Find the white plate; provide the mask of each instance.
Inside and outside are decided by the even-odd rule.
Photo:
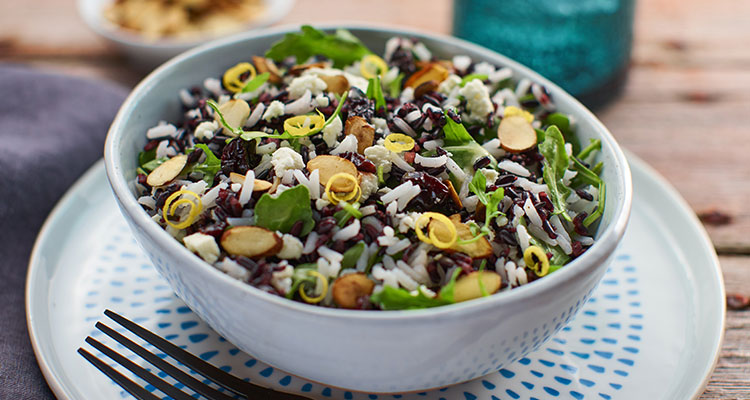
[[[685,399],[701,395],[715,365],[722,340],[725,314],[723,283],[717,258],[706,234],[687,205],[668,183],[640,160],[630,156],[635,191],[631,224],[613,263],[592,297],[570,324],[539,349],[506,368],[470,382],[428,392],[399,395],[375,395],[347,392],[307,381],[268,366],[243,353],[215,333],[182,303],[155,270],[132,238],[109,190],[101,161],[91,168],[67,193],[44,224],[32,254],[27,283],[27,315],[30,334],[39,364],[54,393],[61,399],[109,399],[129,396],[75,352],[88,334],[110,344],[93,326],[106,307],[118,312],[238,376],[264,385],[317,398],[352,399],[531,399],[538,398],[609,399]],[[519,338],[519,348],[527,345]]]

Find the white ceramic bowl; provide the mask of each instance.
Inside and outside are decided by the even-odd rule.
[[[396,34],[420,38],[438,57],[464,53],[475,59],[511,67],[521,77],[529,78],[546,86],[560,110],[575,117],[582,142],[594,137],[602,140],[603,177],[607,185],[606,207],[596,242],[585,254],[554,274],[511,291],[467,302],[425,310],[377,312],[321,308],[270,295],[226,275],[195,256],[149,218],[136,201],[129,183],[134,179],[138,153],[146,142],[144,132],[160,120],[178,120],[182,113],[177,91],[219,74],[228,66],[254,54],[262,54],[291,27],[241,35],[208,44],[177,57],[154,71],[137,86],[122,106],[108,134],[105,152],[107,174],[120,206],[138,241],[176,292],[192,309],[221,335],[255,357],[292,374],[340,388],[372,392],[404,392],[439,387],[472,379],[494,371],[521,357],[545,341],[571,318],[583,304],[599,281],[625,230],[630,212],[632,192],[630,171],[624,155],[610,133],[587,109],[557,86],[517,63],[486,49],[454,38],[410,31],[361,27],[347,27],[376,53],[382,53],[385,41]]]
[[[173,39],[147,40],[135,33],[123,30],[104,18],[103,10],[115,0],[77,0],[78,12],[85,23],[95,32],[109,43],[122,52],[139,68],[150,69],[187,50],[217,38],[208,34],[198,37],[187,39]],[[266,12],[262,17],[249,21],[236,31],[261,28],[269,26],[277,22],[289,12],[294,4],[294,0],[264,0]]]

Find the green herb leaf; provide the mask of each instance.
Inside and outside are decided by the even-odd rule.
[[[342,29],[337,30],[335,34],[327,34],[308,25],[303,25],[300,32],[289,33],[280,41],[274,44],[266,53],[267,57],[279,62],[290,56],[295,56],[298,63],[303,63],[309,58],[316,55],[324,56],[332,60],[335,68],[341,68],[360,60],[366,55],[372,53],[363,43],[349,32]]]
[[[283,233],[288,233],[297,221],[303,221],[303,227],[299,237],[305,237],[313,228],[315,224],[312,214],[309,191],[305,185],[298,185],[284,191],[275,198],[266,193],[261,196],[255,207],[256,225],[266,228],[273,231],[279,231]]]
[[[257,76],[251,80],[247,82],[245,86],[241,90],[242,94],[243,93],[251,92],[259,88],[270,78],[270,74],[268,71]]]
[[[577,156],[578,159],[583,160],[589,157],[592,153],[596,151],[600,151],[602,145],[600,139],[590,139],[590,144],[579,152]]]
[[[168,157],[161,157],[163,158],[153,159],[145,163],[146,164],[141,165],[141,168],[145,171],[149,173],[155,169],[163,163],[168,160]]]
[[[402,89],[402,82],[405,76],[403,73],[399,73],[399,75],[388,85],[389,87],[389,93],[391,97],[396,98],[400,96]]]
[[[445,144],[449,146],[455,146],[464,145],[474,141],[473,137],[468,132],[462,124],[456,122],[448,116],[447,109],[444,113],[447,122],[443,129],[445,140]]]
[[[453,303],[440,297],[431,298],[426,296],[419,290],[415,297],[408,290],[400,288],[396,288],[389,286],[384,286],[381,291],[370,296],[370,301],[378,305],[384,310],[395,310],[418,309],[429,308]]]
[[[139,154],[138,159],[139,165],[142,169],[144,165],[145,164],[155,159],[156,151],[156,147],[155,147],[148,151],[141,151]]]
[[[338,221],[338,225],[343,228],[348,222],[352,217],[359,219],[362,218],[362,214],[359,210],[360,204],[356,202],[353,206],[348,203],[343,201],[338,204],[342,207],[342,210],[337,211],[333,216]]]
[[[437,297],[438,298],[448,302],[449,303],[454,303],[454,294],[455,284],[458,277],[461,271],[459,268],[455,269],[451,278],[447,284],[441,289]]]
[[[206,144],[196,144],[195,147],[202,149],[206,157],[205,161],[202,163],[196,163],[187,171],[194,172],[199,172],[203,173],[203,179],[209,186],[209,187],[213,185],[214,178],[220,169],[221,167],[221,160],[210,150]]]
[[[367,89],[366,96],[371,99],[375,101],[375,112],[381,108],[386,109],[386,102],[382,91],[382,87],[381,83],[380,76],[376,76],[376,77],[368,79],[369,83]]]
[[[480,74],[474,73],[475,74],[470,74],[466,76],[462,79],[460,83],[460,87],[464,87],[467,83],[475,79],[480,79],[478,80],[484,81],[488,79],[488,75],[484,74]]]
[[[344,269],[349,268],[353,268],[356,264],[359,258],[363,252],[365,248],[365,242],[358,242],[358,243],[344,252],[342,261],[341,262],[341,267]]]
[[[604,210],[605,202],[604,204],[605,196],[605,183],[600,180],[598,189],[599,193],[598,194],[598,204],[596,209],[588,216],[584,219],[583,224],[587,227],[589,226],[602,216]]]
[[[546,253],[552,254],[552,257],[550,259],[550,264],[561,265],[567,264],[570,260],[570,257],[558,246],[551,246],[546,243],[531,236],[530,240],[530,244],[539,247]]]
[[[571,143],[573,150],[573,155],[580,150],[580,144],[571,127],[569,118],[564,114],[556,112],[547,116],[543,122],[544,126],[556,126],[561,132],[566,142]]]
[[[550,197],[555,209],[554,214],[560,214],[568,221],[572,220],[567,211],[567,207],[565,200],[570,193],[570,189],[563,183],[562,178],[570,163],[569,158],[565,150],[565,141],[561,132],[556,126],[550,126],[545,132],[545,138],[543,142],[538,145],[539,151],[545,158],[543,165],[543,178],[548,187]]]
[[[598,186],[601,180],[598,175],[581,163],[576,157],[572,158],[573,164],[573,168],[577,171],[577,175],[573,179],[571,182],[571,187],[575,187],[574,188],[586,185]]]
[[[474,175],[472,180],[469,185],[470,191],[474,193],[482,204],[487,205],[488,203],[488,197],[486,193],[486,178],[484,174],[479,170],[477,170]]]

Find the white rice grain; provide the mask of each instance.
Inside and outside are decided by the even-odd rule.
[[[156,200],[151,196],[147,195],[138,198],[137,202],[142,205],[150,209],[154,210],[156,207]]]
[[[249,226],[254,224],[255,218],[253,217],[247,217],[239,218],[231,217],[227,217],[226,220],[227,223],[232,226]]]
[[[443,145],[443,141],[439,139],[435,140],[433,140],[425,141],[422,147],[426,150],[431,151],[438,149],[436,148]]]
[[[447,170],[456,177],[458,181],[463,182],[466,180],[466,174],[456,162],[451,158],[447,158],[446,163]]]
[[[413,185],[406,194],[402,196],[397,199],[398,207],[398,211],[403,211],[411,200],[413,199],[421,193],[421,188],[417,185]]]
[[[517,98],[523,97],[528,92],[530,88],[532,83],[531,80],[527,79],[528,78],[524,78],[520,80],[519,80],[514,93]]]
[[[542,229],[542,220],[532,202],[530,197],[526,199],[523,205],[523,208],[526,215],[530,220],[532,224]]]
[[[318,254],[323,257],[330,261],[341,262],[343,259],[343,255],[340,253],[328,248],[324,246],[322,246],[318,248]]]
[[[396,127],[402,131],[405,134],[412,137],[418,136],[417,135],[413,128],[403,119],[399,117],[393,117],[392,121]]]
[[[310,232],[303,248],[303,254],[310,254],[315,250],[315,246],[319,237],[318,233],[314,231]]]
[[[445,165],[447,159],[447,155],[445,155],[434,157],[423,157],[417,153],[414,160],[416,164],[417,163],[427,168],[433,168],[440,167]]]
[[[386,248],[386,254],[391,255],[393,255],[399,252],[404,250],[410,246],[411,242],[407,239],[405,238],[391,245]]]
[[[262,145],[256,147],[256,153],[259,154],[272,154],[277,148],[277,144],[274,142],[269,142],[269,143]]]
[[[541,240],[551,246],[555,246],[559,244],[556,239],[550,238],[548,234],[542,228],[532,224],[532,225],[527,226],[527,229],[530,235],[531,235],[537,239]]]
[[[414,167],[413,167],[402,158],[399,154],[391,152],[391,159],[392,163],[401,169],[406,172],[411,172],[415,171]],[[354,135],[350,135],[348,136],[352,136]],[[356,152],[356,148],[355,146],[355,150]]]
[[[390,203],[407,194],[410,190],[410,188],[414,186],[410,180],[399,185],[389,192],[381,196],[381,201],[385,204]]]
[[[309,89],[304,92],[304,94],[296,100],[284,106],[284,114],[296,115],[300,115],[305,114],[313,110],[314,106],[312,102],[312,95]]]
[[[337,147],[329,153],[333,155],[338,155],[347,152],[357,152],[358,141],[355,135],[346,135],[345,137]]]
[[[523,252],[529,247],[530,243],[530,236],[527,231],[527,230],[524,226],[519,224],[516,228],[516,234],[518,241],[520,247]]]
[[[152,140],[157,139],[168,137],[175,137],[177,133],[177,129],[174,125],[165,123],[162,122],[158,125],[147,130],[146,134],[147,138]]]
[[[502,158],[506,153],[500,146],[500,140],[497,138],[495,138],[483,144],[482,147],[490,153],[494,158],[498,159]]]
[[[418,283],[404,272],[400,269],[394,269],[390,272],[392,272],[398,281],[401,286],[408,290],[414,290],[418,288]]]
[[[514,185],[518,186],[537,195],[541,192],[545,192],[549,190],[546,184],[540,184],[532,182],[527,179],[523,178],[518,178],[514,183]]]
[[[523,177],[527,177],[531,175],[529,171],[524,167],[520,164],[510,160],[506,160],[499,161],[498,168],[499,168],[512,173]]]
[[[508,261],[504,266],[504,268],[506,275],[508,279],[508,284],[511,286],[517,286],[517,281],[515,272],[516,268],[516,264],[512,261]]]
[[[244,207],[251,198],[252,196],[254,185],[255,180],[255,176],[254,171],[248,170],[245,177],[244,181],[242,185],[243,188],[241,192],[238,200],[240,204]]]
[[[217,198],[220,190],[225,189],[229,186],[226,182],[222,182],[210,190],[201,197],[201,202],[205,210],[214,207],[216,198]]]
[[[377,211],[376,207],[373,205],[370,205],[362,207],[358,210],[362,213],[363,217],[366,216],[373,214]]]
[[[355,218],[352,223],[348,225],[334,234],[333,239],[335,241],[341,240],[345,241],[351,239],[359,233],[361,227],[360,220]]]
[[[396,264],[392,257],[388,255],[384,255],[382,260],[384,268],[388,270],[392,270],[396,268]]]

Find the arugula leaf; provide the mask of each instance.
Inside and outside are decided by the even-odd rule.
[[[432,298],[425,296],[420,290],[416,295],[412,295],[408,290],[401,288],[396,288],[389,286],[384,286],[381,291],[370,296],[370,301],[378,305],[384,310],[396,310],[419,309],[435,307],[453,303],[439,297]]]
[[[530,240],[530,244],[539,247],[546,253],[552,254],[552,257],[550,259],[550,264],[560,265],[561,266],[566,264],[570,261],[570,257],[558,246],[551,246],[546,243],[531,236]]]
[[[502,214],[498,209],[498,207],[504,196],[504,188],[498,188],[494,191],[488,194],[486,192],[486,178],[481,171],[476,171],[474,176],[469,185],[469,189],[476,195],[478,199],[485,207],[485,224],[481,229],[482,235],[490,235],[490,226],[492,219]]]
[[[283,233],[288,233],[297,221],[303,221],[303,226],[300,237],[307,235],[313,228],[315,224],[312,214],[309,191],[306,186],[301,184],[284,191],[275,198],[266,193],[261,196],[255,206],[256,225],[266,228],[273,231],[279,231]]]
[[[470,74],[466,76],[462,79],[460,83],[460,87],[464,87],[467,83],[475,79],[480,79],[478,80],[484,81],[488,79],[488,75],[484,74],[480,74],[474,73],[475,74]]]
[[[504,214],[498,210],[498,207],[504,197],[504,188],[498,188],[490,194],[487,205],[485,205],[486,213],[485,221],[487,221],[485,226],[489,226],[490,222],[489,221],[494,218]]]
[[[464,145],[474,141],[473,137],[468,132],[462,124],[456,122],[448,116],[447,109],[444,113],[447,122],[443,129],[445,139],[444,141],[447,146],[455,146]]]
[[[438,294],[437,298],[439,298],[449,302],[450,303],[454,303],[454,294],[455,284],[459,275],[461,270],[457,268],[454,271],[449,282],[445,285],[443,287]]]
[[[360,60],[366,55],[372,53],[363,43],[349,32],[342,29],[337,30],[335,34],[327,34],[308,25],[303,25],[300,32],[289,33],[280,41],[274,44],[266,53],[266,57],[279,62],[293,55],[298,63],[303,63],[309,58],[316,55],[324,56],[333,61],[335,68],[341,68]]]
[[[590,144],[585,148],[580,151],[576,157],[579,159],[584,160],[588,157],[595,151],[601,150],[601,139],[590,139]]]
[[[597,207],[594,212],[588,216],[584,219],[583,224],[587,227],[596,221],[603,214],[605,203],[604,204],[605,196],[605,183],[600,180],[598,189],[599,193],[598,194],[598,203]]]
[[[206,157],[205,161],[202,163],[197,163],[191,167],[188,171],[193,172],[199,172],[203,173],[203,180],[211,187],[213,183],[215,175],[217,174],[221,167],[221,160],[210,150],[206,144],[196,144],[195,147],[202,149]]]
[[[257,76],[251,80],[247,82],[243,88],[241,89],[241,93],[251,92],[257,89],[261,86],[270,78],[270,74],[268,71]]]
[[[389,92],[390,96],[394,98],[399,97],[401,92],[402,88],[401,89],[402,82],[405,76],[404,73],[399,73],[399,75],[388,85],[389,87]]]
[[[139,166],[142,167],[147,163],[155,159],[156,152],[156,148],[155,147],[148,151],[141,151],[139,154],[138,158]]]
[[[149,173],[155,169],[163,163],[168,160],[168,157],[161,157],[163,158],[154,159],[145,163],[145,164],[141,165],[142,169]]]
[[[341,268],[344,269],[349,268],[353,268],[356,264],[359,258],[363,252],[365,248],[365,242],[358,242],[358,243],[344,252],[342,261],[341,262]]]
[[[580,144],[571,127],[570,121],[568,117],[564,114],[556,112],[547,116],[543,122],[544,125],[549,126],[556,126],[561,132],[566,142],[570,143],[573,147],[573,152],[574,154],[580,150]]]
[[[573,164],[574,169],[578,172],[576,176],[571,182],[571,187],[578,187],[583,185],[587,185],[598,186],[601,180],[598,175],[585,166],[581,161],[580,162],[576,157],[572,158]]]
[[[369,83],[367,89],[366,96],[371,99],[375,101],[375,111],[381,108],[386,109],[386,102],[382,91],[382,87],[380,77],[376,75],[376,77],[368,79]]]
[[[487,205],[488,203],[488,197],[486,193],[486,177],[480,170],[476,171],[472,180],[469,185],[470,191],[474,193],[482,204]]]
[[[301,284],[304,283],[309,286],[314,286],[317,282],[316,283],[317,278],[307,273],[312,270],[317,270],[317,263],[308,263],[304,264],[301,264],[295,267],[292,277],[292,283],[290,291],[284,296],[289,299],[292,299],[297,292]]]
[[[565,141],[562,134],[558,128],[553,125],[546,129],[544,141],[538,145],[539,150],[545,159],[543,163],[543,178],[548,187],[550,197],[555,209],[554,214],[561,214],[567,221],[573,221],[567,212],[567,206],[565,201],[571,190],[564,184],[562,178],[570,163],[569,158],[565,150]]]

